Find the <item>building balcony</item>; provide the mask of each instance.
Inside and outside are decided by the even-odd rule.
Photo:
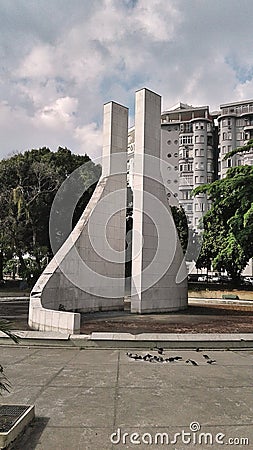
[[[245,125],[244,127],[244,131],[252,131],[253,129],[253,124],[248,124],[250,125]]]

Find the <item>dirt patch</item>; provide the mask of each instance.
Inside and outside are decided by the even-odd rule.
[[[108,313],[102,317],[97,314],[83,314],[81,322],[81,333],[102,332],[128,332],[134,334],[155,332],[153,333],[249,333],[253,332],[253,307],[248,312],[244,307],[214,306],[207,305],[203,306],[189,306],[187,310],[177,313],[163,314],[133,315],[128,312],[115,313],[113,316]]]
[[[253,332],[253,306],[231,305],[204,305],[191,305],[185,310],[180,312],[167,314],[157,314],[133,315],[128,311],[82,314],[81,319],[81,333],[88,334],[92,332],[127,332],[135,334],[152,332],[155,333],[249,333]],[[12,321],[10,329],[29,330],[28,319],[29,299],[14,300],[0,301],[0,318]]]

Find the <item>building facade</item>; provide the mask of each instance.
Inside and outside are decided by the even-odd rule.
[[[253,100],[222,104],[219,111],[210,112],[209,106],[196,107],[181,103],[161,113],[161,147],[162,173],[169,203],[172,206],[180,204],[184,209],[188,220],[189,227],[197,231],[201,225],[201,219],[210,206],[210,203],[204,194],[192,197],[191,193],[193,189],[204,184],[213,182],[217,179],[225,177],[228,168],[248,164],[253,166],[253,151],[246,154],[238,154],[224,161],[224,156],[233,149],[246,144],[248,140],[253,138]],[[133,126],[129,131],[128,138],[128,175],[129,185],[132,186],[133,158],[135,143],[135,130]]]
[[[253,151],[246,154],[238,154],[224,161],[224,156],[235,148],[245,145],[248,141],[248,140],[253,138],[253,100],[246,100],[246,101],[223,104],[220,107],[220,114],[218,118],[218,131],[219,135],[218,158],[218,178],[224,178],[228,169],[228,168],[243,165],[253,165]]]
[[[203,193],[193,198],[191,195],[192,190],[197,187],[215,180],[217,175],[215,171],[215,162],[217,151],[216,140],[217,128],[207,106],[195,107],[186,104],[180,103],[171,109],[166,111],[161,114],[161,170],[167,193],[168,202],[172,206],[180,204],[184,208],[190,228],[197,229],[201,218],[208,209],[209,205],[206,197]],[[134,127],[129,130],[128,145],[128,151],[129,159],[128,163],[129,179],[129,185],[132,185],[134,142],[135,140]]]

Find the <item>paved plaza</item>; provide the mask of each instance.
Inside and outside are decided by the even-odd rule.
[[[217,440],[222,439],[225,444],[234,441],[235,445],[227,444],[225,448],[253,448],[253,350],[199,350],[164,350],[162,358],[182,357],[174,362],[151,362],[133,359],[125,354],[129,350],[27,347],[18,345],[0,345],[0,360],[12,385],[12,392],[2,397],[2,403],[13,404],[35,404],[36,418],[23,435],[13,446],[13,450],[74,450],[151,449],[215,449],[224,448]],[[139,349],[130,349],[130,353],[144,356],[148,353],[160,358],[157,350]],[[198,444],[201,432],[209,434],[209,441],[213,438],[213,445]],[[249,445],[238,445],[242,438],[248,438]],[[208,364],[204,354],[216,362]],[[164,437],[156,433],[167,433],[167,444]],[[182,442],[182,431],[191,435],[185,434],[184,439],[187,443]],[[109,440],[112,433],[117,433],[113,435],[114,444]]]

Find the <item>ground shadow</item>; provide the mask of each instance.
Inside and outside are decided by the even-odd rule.
[[[28,425],[23,434],[18,437],[8,448],[10,450],[35,450],[40,442],[41,436],[48,423],[49,419],[48,417],[35,417],[35,419]]]

